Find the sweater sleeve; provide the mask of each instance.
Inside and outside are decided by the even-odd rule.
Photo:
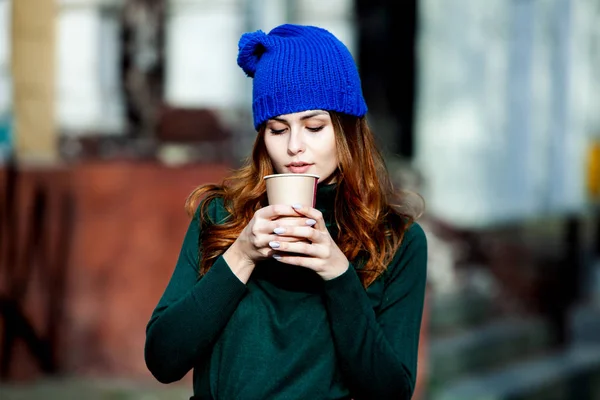
[[[402,244],[384,276],[384,288],[381,305],[376,314],[373,309],[368,296],[354,268],[350,268],[342,275],[325,283],[325,302],[329,315],[341,369],[355,399],[410,399],[416,383],[419,336],[424,303],[426,281],[427,245],[425,233],[417,223],[413,223],[406,233]]]
[[[200,233],[199,206],[188,227],[176,265],[166,288],[152,314],[146,328],[145,355],[146,365],[155,378],[162,383],[169,383],[182,379],[202,357],[208,357],[216,338],[235,310],[246,291],[246,286],[235,276],[221,255],[206,274],[199,279],[199,255],[198,242]],[[208,215],[214,215],[217,201],[212,201],[208,207]]]

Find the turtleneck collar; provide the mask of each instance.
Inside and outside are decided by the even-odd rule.
[[[316,203],[315,208],[323,213],[324,219],[327,225],[333,223],[334,219],[335,200],[337,189],[337,183],[332,183],[330,184],[319,184],[317,187],[317,192]]]

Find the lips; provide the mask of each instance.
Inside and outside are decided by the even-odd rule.
[[[287,165],[285,166],[293,173],[305,173],[313,164],[302,162],[294,162]]]

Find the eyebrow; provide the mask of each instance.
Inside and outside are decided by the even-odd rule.
[[[316,116],[327,115],[329,114],[325,111],[317,111],[304,115],[299,119],[303,121],[314,117]],[[287,119],[278,117],[273,117],[275,118],[271,118],[271,120],[282,122],[286,122],[287,124],[288,120]]]

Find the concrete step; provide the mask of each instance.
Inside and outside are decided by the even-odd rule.
[[[582,303],[576,306],[570,314],[569,318],[570,340],[575,344],[596,344],[600,345],[600,304],[589,303],[585,304]]]
[[[513,364],[493,372],[471,375],[455,382],[439,388],[427,396],[428,400],[596,400],[600,399],[600,345],[583,345],[570,348],[564,351]]]
[[[47,379],[26,383],[0,384],[0,400],[7,400],[125,400],[189,400],[192,394],[191,383],[182,383],[166,385],[115,380],[86,379],[78,378],[66,378],[64,379]]]
[[[447,337],[431,337],[429,345],[429,381],[433,389],[449,382],[471,374],[476,374],[547,351],[552,343],[553,335],[549,326],[542,318],[527,317],[504,317]]]
[[[492,301],[490,297],[474,290],[466,290],[456,293],[432,294],[430,304],[430,323],[429,330],[431,335],[442,335],[457,331],[463,330],[469,327],[479,325],[490,319],[492,313]]]

